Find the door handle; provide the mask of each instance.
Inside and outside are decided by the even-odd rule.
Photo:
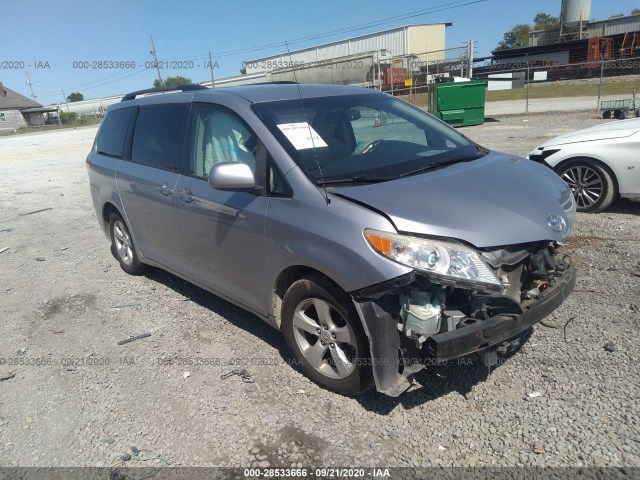
[[[178,192],[178,199],[184,203],[188,204],[194,202],[195,198],[193,194],[190,189],[186,188]]]
[[[159,192],[163,195],[168,197],[169,196],[173,195],[173,191],[166,182],[162,182],[158,187]]]

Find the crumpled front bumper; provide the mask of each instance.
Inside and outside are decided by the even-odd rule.
[[[497,315],[489,319],[477,322],[473,325],[434,335],[427,340],[428,355],[438,363],[453,359],[497,345],[517,336],[539,322],[559,306],[568,296],[574,288],[576,281],[576,271],[575,267],[569,267],[561,277],[557,278],[556,284],[543,292],[538,299],[530,304],[523,314],[515,314]]]
[[[540,294],[539,298],[529,303],[521,314],[500,314],[451,331],[437,334],[430,337],[423,351],[424,361],[400,366],[401,341],[397,326],[399,309],[397,300],[391,291],[386,294],[376,289],[375,295],[368,295],[372,290],[352,293],[354,303],[362,321],[366,333],[369,339],[372,367],[377,391],[396,398],[410,386],[411,377],[427,364],[431,365],[489,349],[517,336],[533,326],[562,304],[574,288],[576,281],[576,269],[571,266],[557,277],[553,285]],[[410,274],[387,283],[396,287],[400,287],[412,282],[415,277]]]

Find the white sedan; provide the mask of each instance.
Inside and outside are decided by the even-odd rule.
[[[640,202],[640,117],[622,121],[610,122],[556,137],[544,143],[528,154],[527,158],[552,168],[570,187],[575,197],[577,210],[583,212],[598,212],[608,207],[617,196]]]

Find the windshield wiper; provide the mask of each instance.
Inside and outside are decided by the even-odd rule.
[[[388,181],[392,178],[371,178],[364,176],[355,176],[348,178],[343,178],[324,180],[317,180],[316,183],[318,185],[322,185],[347,184],[370,183],[378,183]]]
[[[441,167],[464,162],[475,160],[480,158],[485,155],[480,153],[472,155],[464,156],[460,156],[453,159],[436,162],[429,164],[418,169],[401,174],[399,177],[405,177],[410,176],[430,170],[436,169]]]

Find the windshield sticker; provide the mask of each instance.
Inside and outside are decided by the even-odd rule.
[[[297,150],[309,149],[310,148],[326,147],[328,146],[319,134],[306,122],[279,124],[278,127]]]

